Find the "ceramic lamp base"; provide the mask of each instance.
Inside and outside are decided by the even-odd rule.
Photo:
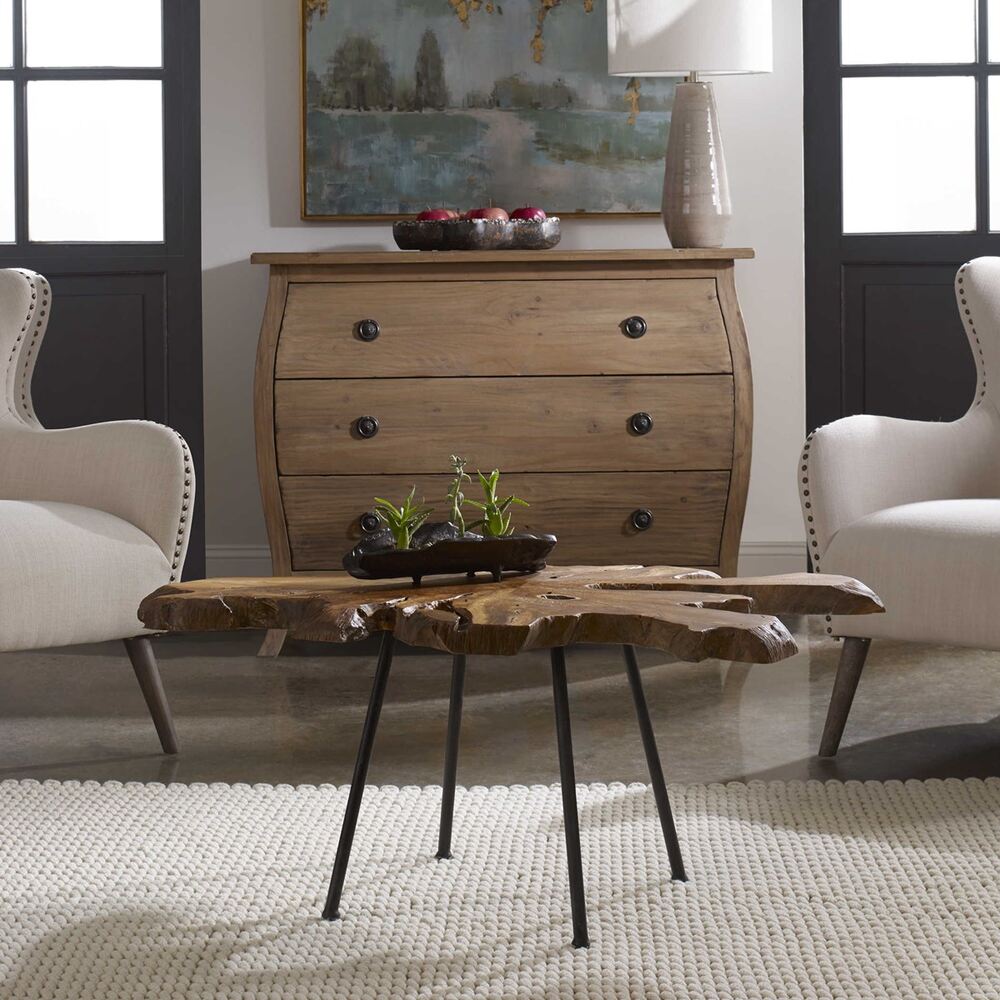
[[[667,148],[663,191],[662,216],[672,247],[679,248],[723,246],[732,212],[728,181],[712,83],[704,82],[683,82],[676,86]]]

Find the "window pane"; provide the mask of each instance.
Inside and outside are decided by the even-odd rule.
[[[990,231],[1000,231],[1000,77],[989,77],[989,178],[990,200]]]
[[[988,4],[987,14],[988,20],[988,59],[992,62],[1000,62],[1000,0],[987,0]]]
[[[976,0],[842,0],[842,64],[933,63],[962,63],[975,61],[976,55]]]
[[[0,67],[10,67],[13,63],[13,11],[12,0],[0,0]]]
[[[35,241],[72,241],[95,242],[120,241],[155,242],[163,240],[162,106],[160,81],[120,80],[116,81],[33,81],[28,83],[29,237]]]
[[[843,80],[843,224],[845,233],[973,231],[976,223],[975,85],[972,77],[932,77],[928,78],[855,78]]]
[[[162,59],[160,0],[25,0],[26,61],[29,66],[71,67],[76,66],[160,66]]]
[[[14,115],[13,108],[13,83],[9,81],[0,81],[0,243],[12,243],[15,239]]]

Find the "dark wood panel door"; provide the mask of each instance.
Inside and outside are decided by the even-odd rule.
[[[162,319],[165,314],[165,274],[58,275],[50,276],[54,296],[49,327],[37,361],[33,388],[34,410],[45,427],[64,427],[137,417],[164,422],[167,414],[166,331]]]
[[[955,303],[953,284],[955,268],[949,265],[885,265],[851,265],[844,268],[843,346],[844,354],[843,399],[847,413],[870,413],[914,419],[955,420],[967,410],[975,391],[976,368]]]

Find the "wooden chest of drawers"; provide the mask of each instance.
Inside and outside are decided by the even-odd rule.
[[[556,563],[691,564],[734,575],[749,474],[752,411],[749,357],[733,279],[734,259],[753,256],[749,250],[451,253],[261,253],[251,259],[270,266],[269,292],[258,350],[255,386],[256,455],[275,574],[340,570],[342,556],[361,535],[373,496],[402,497],[413,484],[445,517],[449,454],[468,457],[471,470],[501,467],[505,486],[532,503],[516,513],[517,527],[557,533]]]

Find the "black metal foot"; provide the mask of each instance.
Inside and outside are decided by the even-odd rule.
[[[392,632],[385,632],[382,638],[376,670],[352,779],[350,790],[328,894],[322,915],[323,919],[332,921],[340,918],[339,906],[373,748],[374,741],[392,662],[394,639]]]
[[[623,648],[626,669],[634,703],[647,764],[671,868],[672,878],[676,881],[687,881],[681,850],[672,814],[663,772],[645,697],[634,648],[626,644]]]
[[[442,859],[451,859],[451,842],[460,733],[466,660],[465,655],[455,655],[453,660],[443,782],[443,788],[438,847],[436,857]]]
[[[576,795],[576,784],[572,745],[564,649],[552,648],[551,655],[554,705],[562,794],[565,833],[569,874],[574,948],[585,948],[589,946],[578,815]]]

